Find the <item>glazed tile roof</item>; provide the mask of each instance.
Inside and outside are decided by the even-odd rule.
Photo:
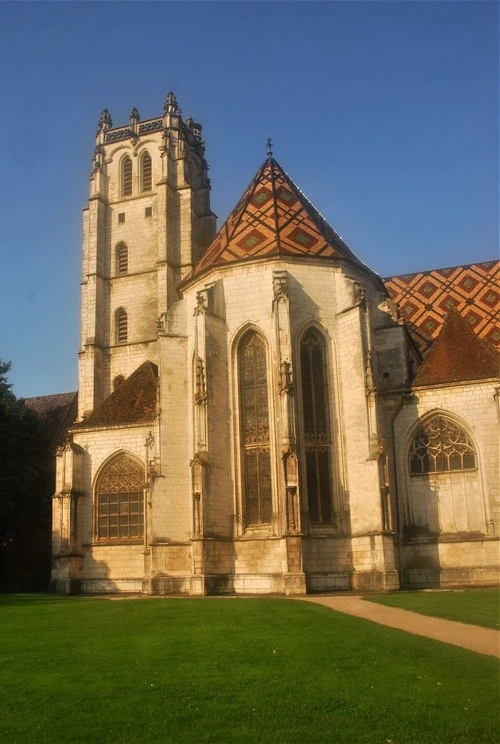
[[[488,342],[480,339],[472,329],[466,319],[453,308],[448,315],[443,324],[439,334],[418,371],[414,381],[415,385],[423,385],[439,383],[449,383],[498,377],[500,356],[494,347]]]
[[[268,157],[204,255],[187,278],[187,281],[213,267],[251,259],[281,256],[292,257],[308,257],[343,260],[355,265],[374,276],[381,283],[380,278],[359,260],[302,193],[273,157]]]
[[[390,295],[399,307],[411,334],[421,352],[425,354],[439,334],[447,314],[454,308],[464,318],[480,339],[486,340],[500,350],[500,261],[485,262],[390,277],[383,280]]]
[[[139,367],[99,406],[87,417],[73,427],[74,429],[83,428],[93,428],[118,425],[148,423],[152,421],[156,411],[156,403],[158,370],[156,365],[147,360]]]

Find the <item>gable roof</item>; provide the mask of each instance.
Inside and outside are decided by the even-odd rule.
[[[77,424],[72,428],[94,428],[106,426],[114,426],[124,424],[133,424],[148,423],[152,421],[156,411],[156,406],[158,371],[157,366],[148,360],[139,367],[85,419]]]
[[[487,342],[479,339],[466,320],[453,308],[445,320],[437,339],[428,353],[415,378],[414,383],[420,385],[457,382],[498,377],[500,356],[496,350]]]
[[[307,199],[273,157],[268,157],[207,250],[185,281],[188,281],[215,266],[221,266],[252,259],[275,257],[311,257],[346,261],[362,269],[376,279],[384,292],[383,281],[356,256]]]
[[[461,314],[480,339],[485,339],[500,350],[500,261],[491,261],[389,277],[384,279],[385,285],[391,297],[398,305],[414,340],[421,353],[425,354],[439,334],[447,314],[454,308]]]
[[[25,398],[24,404],[37,415],[40,421],[41,428],[51,448],[55,447],[63,442],[68,429],[75,420],[77,413],[77,402],[78,394],[74,392]]]

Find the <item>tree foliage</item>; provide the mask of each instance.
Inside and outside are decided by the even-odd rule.
[[[0,362],[0,590],[43,589],[48,579],[50,551],[51,492],[53,488],[53,470],[51,453],[37,416],[25,404],[23,400],[16,398],[7,379],[10,363]]]

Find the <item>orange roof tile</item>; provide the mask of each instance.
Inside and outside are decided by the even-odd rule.
[[[499,369],[500,355],[489,343],[480,339],[472,329],[466,319],[459,314],[456,309],[452,309],[445,320],[437,339],[428,353],[425,360],[418,371],[414,381],[416,385],[459,382],[469,380],[493,378],[499,375]]]
[[[349,248],[301,192],[273,157],[268,157],[204,255],[187,278],[187,281],[213,267],[252,259],[282,256],[291,257],[308,257],[345,260],[370,273],[382,285],[381,279],[353,254]]]
[[[383,279],[392,299],[397,303],[413,337],[422,353],[427,351],[440,332],[446,315],[453,307],[464,317],[479,338],[487,340],[493,345],[500,349],[500,261],[485,262],[390,277]]]

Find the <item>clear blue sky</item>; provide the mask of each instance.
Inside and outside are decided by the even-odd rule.
[[[11,381],[18,397],[69,391],[77,388],[81,215],[86,199],[95,131],[100,112],[107,106],[116,125],[127,123],[134,105],[144,118],[161,115],[165,94],[173,88],[184,114],[202,122],[212,183],[212,206],[222,223],[263,161],[267,136],[273,137],[275,157],[356,254],[382,276],[490,259],[498,256],[498,3],[488,2],[203,2],[0,2],[0,53],[2,115],[0,125],[1,204],[0,237],[0,359],[12,361]]]

